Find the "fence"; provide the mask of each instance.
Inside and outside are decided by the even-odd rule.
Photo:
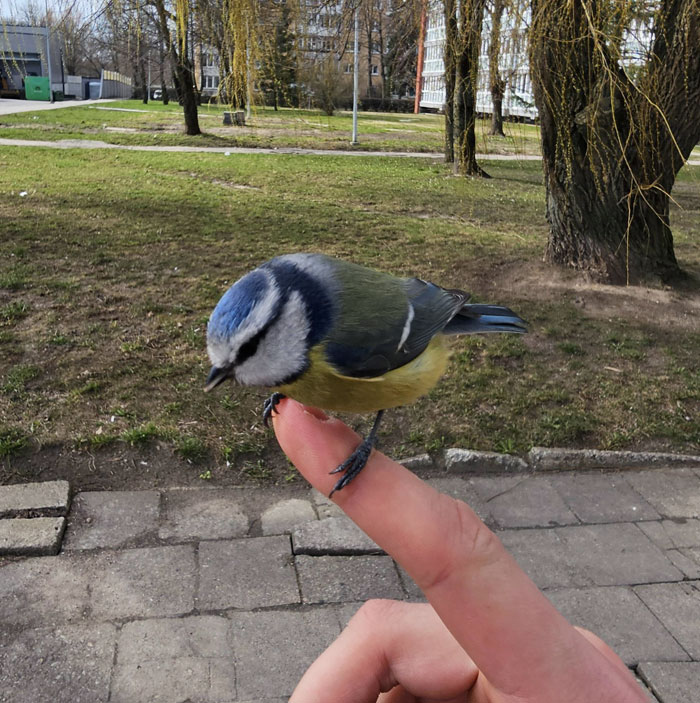
[[[133,94],[133,87],[131,78],[114,71],[102,70],[101,74],[99,98],[131,98]]]

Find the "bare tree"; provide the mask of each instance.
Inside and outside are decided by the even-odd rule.
[[[361,15],[365,38],[365,45],[367,60],[367,89],[366,93],[367,97],[374,97],[373,85],[372,84],[373,74],[372,70],[373,64],[375,26],[377,21],[377,13],[376,0],[363,0],[359,10]]]
[[[390,0],[389,9],[382,14],[382,43],[381,66],[384,95],[395,93],[402,97],[415,85],[417,65],[417,55],[416,50],[423,6],[423,0]]]
[[[546,257],[552,262],[591,272],[596,278],[613,283],[634,283],[652,279],[668,281],[678,277],[681,272],[675,257],[669,219],[669,197],[675,178],[700,136],[700,4],[695,0],[659,0],[640,13],[638,3],[624,0],[546,0],[534,0],[530,44],[530,61],[541,128],[550,233]],[[624,68],[625,34],[633,24],[646,29],[650,40],[648,55],[641,57],[634,73]]]
[[[459,7],[458,27],[455,57],[454,110],[455,172],[461,175],[489,176],[477,163],[476,158],[475,123],[476,117],[476,89],[479,61],[479,56],[485,0],[462,0]]]
[[[168,48],[173,66],[173,73],[183,108],[185,123],[185,132],[189,135],[201,135],[198,119],[198,104],[197,91],[194,75],[194,67],[189,48],[190,41],[189,32],[192,10],[189,0],[177,0],[174,7],[166,6],[166,0],[148,0],[155,9],[162,38]],[[174,25],[175,31],[171,29]]]

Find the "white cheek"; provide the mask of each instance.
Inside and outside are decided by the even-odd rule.
[[[207,344],[208,355],[212,365],[219,368],[227,366],[230,362],[230,354],[231,348],[227,341],[220,338],[209,338]]]
[[[236,380],[245,385],[253,385],[274,386],[303,370],[307,359],[307,339],[309,328],[305,306],[300,295],[294,291],[287,302],[280,317],[267,333],[253,356],[236,368]]]

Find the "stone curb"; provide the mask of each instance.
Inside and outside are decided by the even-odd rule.
[[[61,546],[71,499],[70,484],[66,481],[59,480],[26,484],[0,486],[0,556],[36,556],[57,554]]]
[[[399,460],[401,464],[412,470],[417,469],[442,469],[451,474],[472,473],[476,474],[491,473],[511,473],[586,470],[602,470],[647,469],[662,466],[674,468],[700,468],[700,456],[658,452],[642,452],[587,449],[574,449],[533,447],[524,458],[515,455],[455,448],[450,448],[432,457],[426,454]]]
[[[45,556],[58,554],[67,521],[64,517],[55,518],[49,517],[37,517],[35,518],[14,518],[0,520],[0,556]]]
[[[655,452],[612,451],[606,450],[585,449],[579,450],[533,447],[527,455],[527,459],[532,469],[538,471],[592,469],[642,469],[660,466],[676,468],[700,468],[700,456]]]
[[[525,457],[501,453],[449,448],[433,457],[423,454],[405,459],[400,462],[411,470],[438,470],[452,475],[517,474],[560,471],[648,469],[661,466],[673,468],[700,469],[700,456],[655,452],[641,452],[533,447]],[[0,555],[24,555],[57,554],[60,548],[71,499],[70,487],[67,481],[50,481],[41,483],[0,486]],[[346,524],[337,507],[323,495],[312,492],[312,502],[292,498],[277,501],[262,516],[262,535],[291,533],[295,553],[314,555],[378,554],[382,551],[372,542]],[[248,519],[240,514],[240,525],[231,527],[232,533],[217,536],[221,539],[248,534]],[[186,525],[175,526],[180,530],[196,528],[198,505],[193,505],[193,514]],[[187,494],[168,493],[167,502],[188,502]],[[218,510],[229,499],[222,497]],[[149,500],[149,492],[142,492],[145,500]],[[154,492],[151,501],[159,501]],[[194,493],[191,500],[199,500]]]
[[[68,481],[58,480],[56,481],[38,482],[34,483],[0,486],[0,518],[66,517],[70,503],[70,487]]]

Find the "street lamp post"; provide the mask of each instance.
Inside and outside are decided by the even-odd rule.
[[[50,102],[53,103],[54,101],[52,86],[52,72],[51,61],[50,38],[50,29],[48,25],[48,12],[45,30],[46,34],[46,45],[47,49],[46,54],[47,64],[49,83],[49,92]]]

